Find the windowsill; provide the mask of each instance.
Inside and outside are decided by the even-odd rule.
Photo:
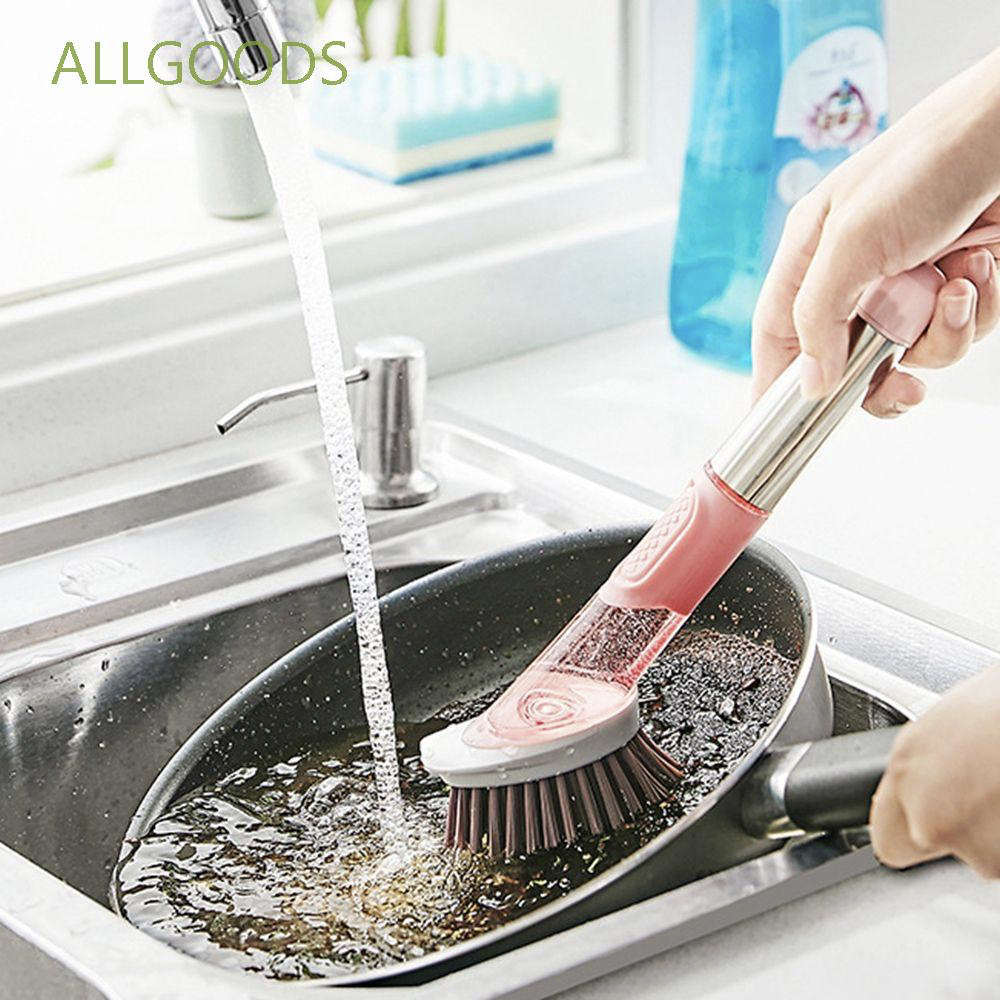
[[[43,203],[12,203],[3,214],[5,231],[25,234],[18,251],[0,275],[0,306],[78,287],[280,239],[282,230],[276,210],[255,219],[225,220],[206,214],[199,202],[192,135],[189,123],[179,117],[112,169],[71,177],[53,187]],[[611,150],[598,150],[561,140],[554,153],[534,156],[406,185],[391,185],[312,157],[313,191],[324,228],[471,195],[557,174],[613,155]]]
[[[44,204],[4,205],[1,227],[24,234],[0,278],[0,401],[11,431],[0,443],[6,493],[203,441],[232,402],[268,386],[307,378],[309,366],[295,281],[276,214],[242,223],[208,218],[198,204],[188,130],[178,118],[109,171],[79,177],[51,192]],[[359,340],[376,335],[406,334],[424,341],[432,375],[452,372],[648,317],[662,310],[682,160],[691,23],[680,23],[669,5],[630,0],[624,128],[608,131],[608,148],[557,148],[557,152],[403,187],[389,186],[316,160],[313,170],[342,348],[348,360]]]

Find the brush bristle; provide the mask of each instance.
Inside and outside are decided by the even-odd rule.
[[[661,804],[671,798],[673,785],[684,775],[681,766],[640,731],[623,747],[595,763],[553,777],[500,788],[451,788],[444,836],[446,846],[488,853],[491,857],[510,856],[573,842],[582,830],[596,835],[619,828],[648,806]]]

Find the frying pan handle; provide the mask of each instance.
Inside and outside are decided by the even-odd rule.
[[[780,838],[803,833],[855,827],[866,825],[872,797],[885,770],[893,744],[901,726],[842,735],[810,743],[800,744],[771,752],[757,767],[748,780],[742,803],[743,825],[747,832],[759,837]]]

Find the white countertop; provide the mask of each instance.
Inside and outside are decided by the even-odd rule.
[[[1000,631],[1000,447],[1000,336],[981,342],[963,363],[947,371],[925,373],[931,389],[924,404],[898,420],[881,422],[860,411],[850,416],[823,447],[770,520],[764,535],[959,616]],[[620,477],[672,497],[712,453],[744,413],[749,401],[749,378],[709,366],[679,346],[659,319],[514,357],[434,381],[431,397],[455,410]]]
[[[894,422],[880,422],[859,411],[831,438],[775,514],[766,532],[771,537],[954,614],[1000,630],[1000,529],[996,440],[1000,422],[1000,334],[951,371],[930,374],[931,392],[922,407]],[[946,862],[905,873],[873,872],[565,993],[574,1000],[611,997],[818,998],[850,996],[993,997],[1000,991],[1000,884],[987,884],[956,863]],[[627,480],[672,496],[706,459],[747,408],[748,378],[707,366],[679,347],[660,320],[605,333],[436,380],[431,397],[452,409]]]
[[[917,1000],[996,998],[1000,976],[1000,886],[985,882],[952,861],[904,873],[875,871],[561,994],[567,1000],[606,1000],[613,997],[730,1000],[879,998]]]

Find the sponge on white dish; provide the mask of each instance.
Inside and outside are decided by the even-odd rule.
[[[318,87],[312,109],[314,144],[322,157],[387,181],[400,183],[551,150],[558,126],[559,98],[558,88],[542,74],[523,71],[514,65],[482,57],[426,55],[418,57],[366,62],[350,69],[346,82],[334,87]]]

